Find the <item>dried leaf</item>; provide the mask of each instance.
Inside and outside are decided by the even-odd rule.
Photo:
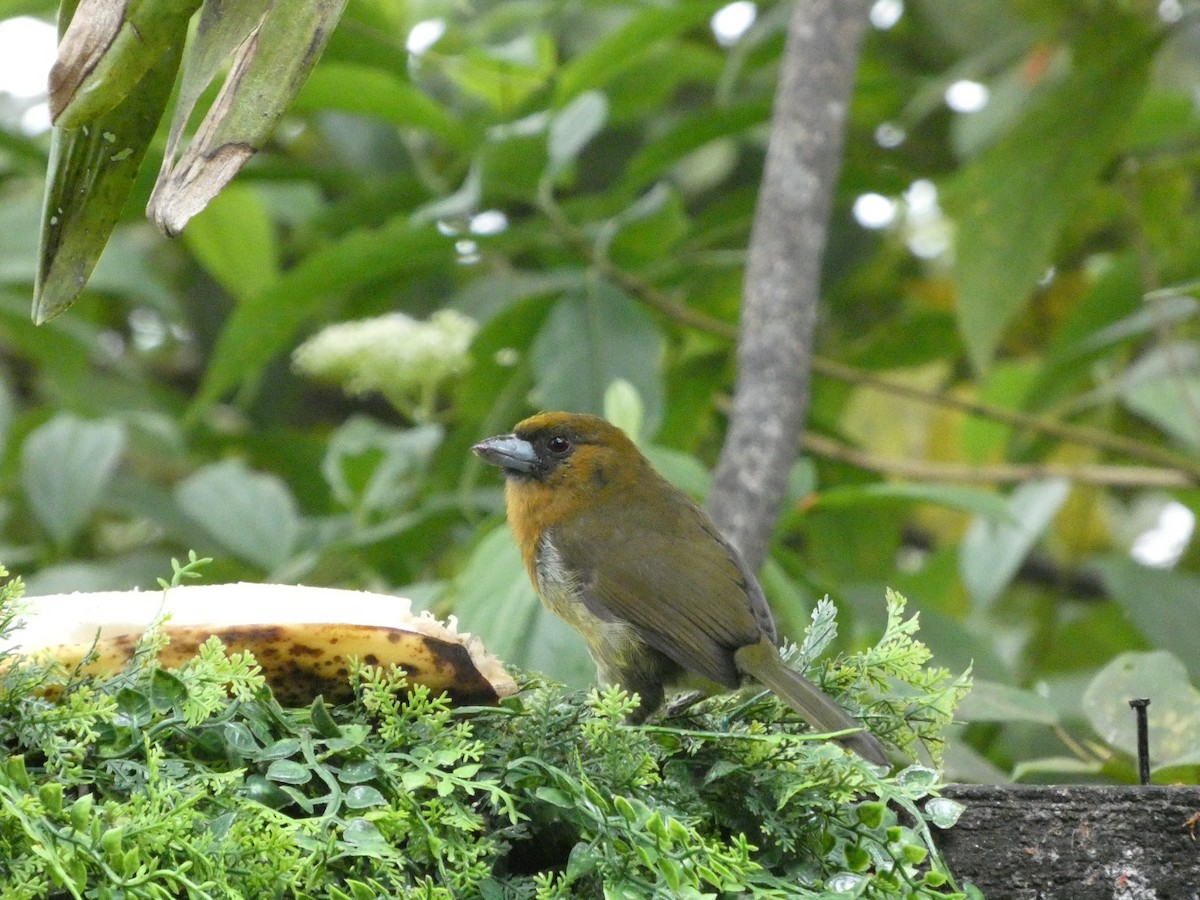
[[[186,118],[186,110],[176,117],[164,166],[153,191],[147,214],[162,232],[172,237],[224,187],[263,143],[321,54],[330,33],[339,18],[347,0],[312,0],[303,4],[273,4],[238,47],[230,73],[188,148],[177,161],[173,155]],[[197,35],[198,44],[224,32],[214,25],[205,35]],[[211,50],[201,46],[196,52],[200,59],[211,59]]]
[[[59,16],[70,23],[61,36],[56,61],[49,74],[48,87],[52,120],[57,120],[62,110],[71,100],[82,82],[93,69],[115,39],[127,14],[128,2],[107,3],[102,0],[82,0],[72,15],[65,5]]]
[[[239,47],[259,24],[271,5],[271,0],[239,0],[233,3],[220,0],[205,0],[195,34],[185,57],[179,93],[174,111],[160,178],[166,173],[178,158],[178,148],[186,126],[200,97]]]
[[[91,123],[125,99],[141,82],[167,49],[186,40],[189,19],[200,4],[200,0],[128,0],[114,4],[108,0],[82,0],[60,42],[56,62],[49,75],[51,117],[54,123],[66,128],[77,128]]]

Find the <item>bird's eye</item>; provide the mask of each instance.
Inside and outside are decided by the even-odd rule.
[[[547,446],[550,451],[558,456],[566,453],[571,449],[571,442],[566,438],[562,436],[553,436],[547,442]]]

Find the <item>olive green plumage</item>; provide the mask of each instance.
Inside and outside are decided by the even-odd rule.
[[[661,477],[623,432],[601,418],[567,413],[543,413],[520,422],[511,434],[489,438],[473,447],[479,456],[503,469],[508,517],[528,571],[545,605],[582,634],[602,679],[640,694],[642,718],[661,705],[666,685],[677,683],[685,673],[728,688],[736,688],[747,674],[759,680],[820,731],[838,731],[862,727],[812,683],[786,665],[778,653],[775,623],[760,586],[743,560],[700,507]],[[843,737],[841,742],[875,764],[888,764],[882,745],[865,730]]]

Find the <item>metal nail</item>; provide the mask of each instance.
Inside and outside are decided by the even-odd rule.
[[[1130,707],[1134,709],[1136,717],[1138,769],[1139,783],[1145,785],[1150,784],[1150,770],[1147,708],[1150,703],[1150,699],[1146,698],[1128,700]]]

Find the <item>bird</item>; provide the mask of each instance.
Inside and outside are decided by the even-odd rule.
[[[504,477],[507,518],[531,581],[545,606],[572,626],[585,640],[601,681],[637,694],[641,704],[630,719],[641,722],[662,704],[668,687],[690,679],[735,689],[749,676],[767,687],[819,732],[848,732],[838,741],[875,765],[890,765],[882,744],[815,684],[787,665],[779,652],[775,621],[758,581],[737,549],[724,537],[704,510],[660,475],[624,432],[599,416],[565,412],[543,412],[520,421],[511,432],[481,440],[471,448],[484,461],[498,467]]]

